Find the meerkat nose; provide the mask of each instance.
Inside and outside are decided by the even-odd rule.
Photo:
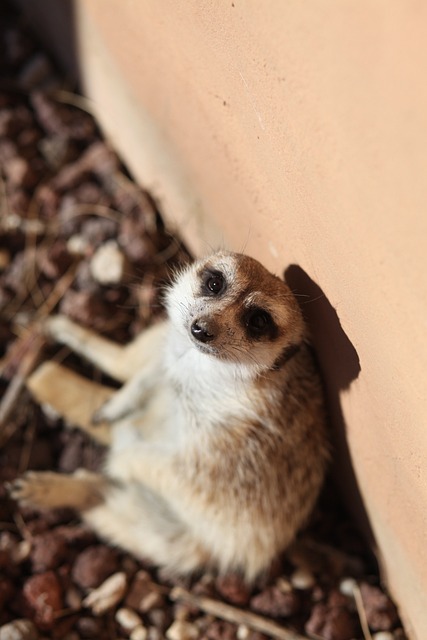
[[[210,333],[205,324],[201,321],[196,320],[191,327],[191,332],[194,337],[199,341],[203,343],[206,343],[214,339],[214,334]]]

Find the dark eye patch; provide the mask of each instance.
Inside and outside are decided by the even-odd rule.
[[[264,337],[273,340],[277,337],[278,329],[271,315],[267,310],[257,307],[251,307],[250,309],[246,310],[243,316],[243,322],[246,328],[246,331],[249,337],[253,339],[260,339]]]
[[[226,281],[224,275],[220,271],[210,270],[205,270],[202,275],[202,291],[203,295],[214,296],[220,295],[225,292],[226,288]]]

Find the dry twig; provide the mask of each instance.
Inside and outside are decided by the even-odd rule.
[[[260,615],[247,611],[208,597],[195,595],[180,587],[176,587],[171,590],[170,597],[172,601],[183,601],[209,614],[232,623],[245,625],[255,630],[278,639],[279,640],[308,640],[307,636],[303,636],[272,621]]]
[[[369,627],[365,610],[362,596],[360,588],[358,584],[355,584],[353,590],[353,595],[355,602],[363,634],[365,640],[373,640]]]
[[[13,376],[0,402],[0,443],[5,444],[1,441],[8,439],[4,429],[8,419],[11,415],[18,401],[25,384],[27,378],[36,365],[45,342],[45,338],[38,332],[34,331],[26,341],[24,346],[25,350],[20,361],[16,372]]]

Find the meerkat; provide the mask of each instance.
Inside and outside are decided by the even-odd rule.
[[[11,495],[22,503],[39,508],[70,506],[79,511],[83,519],[103,538],[170,571],[183,574],[212,567],[221,572],[240,572],[249,583],[269,568],[273,560],[293,541],[298,530],[305,524],[317,498],[329,459],[329,440],[321,382],[312,356],[302,315],[295,298],[285,282],[270,273],[259,262],[242,254],[220,251],[183,269],[165,293],[166,319],[147,330],[123,348],[60,316],[49,319],[47,333],[97,365],[101,369],[124,383],[93,415],[93,423],[108,423],[109,448],[102,474],[79,470],[72,475],[47,472],[29,472],[12,484]],[[96,437],[97,427],[92,426],[90,433]]]

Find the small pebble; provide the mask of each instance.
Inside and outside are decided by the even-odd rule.
[[[96,281],[103,285],[119,284],[124,279],[126,270],[126,259],[115,240],[111,240],[100,246],[94,254],[90,263],[91,274]]]
[[[121,607],[123,608],[118,609],[115,616],[116,621],[123,629],[127,631],[131,631],[142,624],[141,619],[136,612],[131,609],[126,607]]]
[[[234,574],[228,574],[223,576],[218,577],[216,581],[216,588],[219,594],[228,601],[239,606],[243,606],[247,604],[250,598],[250,590],[241,577]]]
[[[11,259],[9,251],[5,249],[0,249],[0,272],[4,270],[9,266]]]
[[[162,607],[164,603],[164,599],[161,593],[156,591],[152,591],[144,596],[141,600],[138,608],[142,613],[147,613],[157,608]]]
[[[86,638],[93,638],[98,639],[102,631],[103,626],[103,622],[101,618],[95,618],[91,616],[82,616],[77,620],[76,627],[79,633],[79,637]]]
[[[75,587],[71,586],[67,591],[65,595],[65,602],[67,607],[76,611],[80,610],[82,606],[82,598],[79,590]]]
[[[0,611],[2,611],[6,603],[10,602],[13,597],[15,593],[15,587],[13,583],[10,579],[3,575],[3,568],[8,566],[8,556],[4,551],[0,551]]]
[[[309,571],[305,569],[300,568],[300,569],[295,570],[290,579],[292,586],[296,589],[303,590],[307,590],[312,588],[315,584],[315,578],[313,574]]]
[[[167,607],[163,607],[161,608],[155,608],[148,612],[147,617],[150,623],[158,629],[165,631],[171,624],[173,620],[171,613]]]
[[[31,556],[32,567],[35,572],[40,572],[55,569],[63,563],[69,553],[68,545],[62,536],[53,531],[47,531],[33,537],[32,541]]]
[[[98,587],[107,577],[118,570],[119,566],[116,552],[112,549],[104,545],[94,545],[85,548],[77,557],[72,568],[72,580],[80,587],[85,589]]]
[[[126,574],[123,572],[117,572],[105,580],[98,588],[93,590],[83,601],[83,606],[90,608],[95,615],[101,615],[116,606],[124,596],[126,591]]]
[[[318,603],[312,608],[309,619],[305,622],[305,632],[310,636],[322,637],[325,640],[355,640],[357,625],[355,617],[347,610],[340,608],[329,608],[322,603]]]
[[[130,640],[147,640],[148,634],[148,632],[146,628],[141,624],[133,629],[130,635]]]
[[[255,612],[272,617],[288,617],[298,613],[301,606],[301,597],[296,591],[286,592],[280,591],[275,585],[266,589],[253,597],[250,602],[250,606]]]
[[[87,239],[83,235],[79,234],[73,234],[68,240],[66,244],[68,252],[72,255],[79,256],[84,256],[89,249],[90,245]]]
[[[121,565],[122,570],[129,576],[134,576],[138,571],[138,564],[134,558],[129,556],[125,556],[122,560]]]
[[[152,582],[151,577],[147,572],[141,570],[136,574],[126,597],[126,606],[141,613],[147,613],[154,609],[163,607],[164,603],[164,598],[157,588]]]
[[[29,620],[23,619],[19,619],[11,622],[0,627],[0,640],[37,640],[38,636],[37,630],[33,623]]]
[[[237,629],[237,633],[236,634],[237,640],[247,640],[250,636],[251,631],[250,631],[249,627],[243,624],[240,624]]]
[[[372,631],[391,631],[398,621],[397,608],[390,599],[379,587],[371,585],[363,581],[360,585],[360,591],[362,598],[368,624]]]
[[[189,622],[177,620],[166,630],[166,637],[170,640],[197,640],[199,637],[199,631],[197,627],[193,624]]]
[[[16,546],[11,554],[12,560],[15,564],[19,564],[27,560],[30,554],[32,546],[30,540],[21,540]]]
[[[147,640],[164,640],[164,636],[160,630],[153,626],[150,626],[147,631]]]
[[[14,564],[19,562],[18,558],[20,554],[19,555],[18,548],[20,544],[16,536],[7,531],[5,531],[0,534],[0,550],[6,552],[11,559]]]
[[[276,585],[280,592],[285,593],[290,593],[292,590],[292,586],[289,580],[283,577],[279,577],[276,582]]]
[[[354,591],[357,585],[357,581],[353,578],[347,577],[349,578],[345,578],[340,582],[339,586],[339,590],[342,594],[347,596],[349,597],[353,597],[354,595]]]

